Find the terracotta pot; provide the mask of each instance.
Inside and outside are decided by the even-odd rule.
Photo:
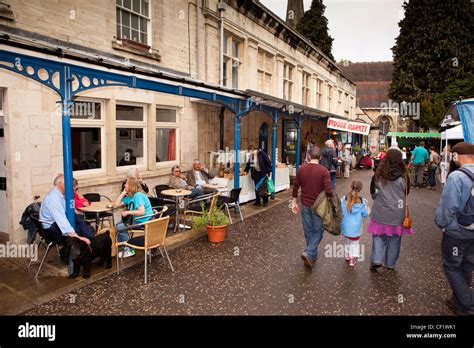
[[[227,224],[222,226],[207,226],[208,235],[208,239],[210,242],[217,243],[223,242],[225,239],[226,232],[227,228]]]

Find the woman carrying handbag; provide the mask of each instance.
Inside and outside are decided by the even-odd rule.
[[[400,253],[402,235],[408,235],[413,233],[411,226],[411,220],[408,208],[408,198],[410,183],[403,160],[401,152],[395,149],[390,149],[378,167],[371,183],[371,194],[374,201],[372,209],[371,219],[368,226],[368,232],[372,234],[373,240],[371,262],[371,271],[376,273],[380,266],[390,270],[394,270]]]

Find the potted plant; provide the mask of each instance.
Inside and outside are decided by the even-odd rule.
[[[198,229],[205,226],[207,227],[208,235],[208,241],[215,243],[219,243],[224,241],[229,220],[226,214],[222,211],[220,207],[216,207],[216,208],[210,211],[203,211],[203,215],[193,218],[193,229]]]

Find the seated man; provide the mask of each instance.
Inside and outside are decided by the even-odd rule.
[[[94,238],[92,230],[90,228],[79,215],[76,215],[75,223],[76,225],[76,231],[70,224],[66,216],[66,204],[64,194],[65,190],[64,175],[61,174],[56,177],[54,181],[54,188],[47,194],[42,203],[40,208],[39,217],[42,223],[46,237],[50,240],[60,244],[65,242],[68,237],[74,237],[84,241],[88,246],[93,238]]]
[[[189,185],[185,175],[183,175],[180,167],[176,165],[172,167],[172,174],[169,180],[169,185],[174,188],[177,189],[182,189],[189,190],[193,193],[188,197],[194,198],[199,196],[204,195],[204,191],[200,188]]]
[[[205,194],[209,194],[217,191],[214,189],[201,186],[209,183],[209,179],[213,179],[215,177],[205,168],[204,168],[198,159],[195,159],[193,163],[193,170],[187,172],[186,178],[188,185],[192,187],[197,187],[201,189]]]

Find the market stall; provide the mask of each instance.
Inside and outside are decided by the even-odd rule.
[[[244,203],[255,199],[255,185],[252,179],[250,174],[240,176],[240,186],[242,189],[240,196],[240,203]],[[282,167],[280,168],[276,168],[275,183],[275,191],[278,192],[286,190],[290,188],[290,172],[288,167]],[[211,180],[210,182],[214,184],[225,185],[229,189],[219,189],[222,193],[224,195],[228,194],[229,190],[234,188],[234,178],[218,178],[218,177]]]

